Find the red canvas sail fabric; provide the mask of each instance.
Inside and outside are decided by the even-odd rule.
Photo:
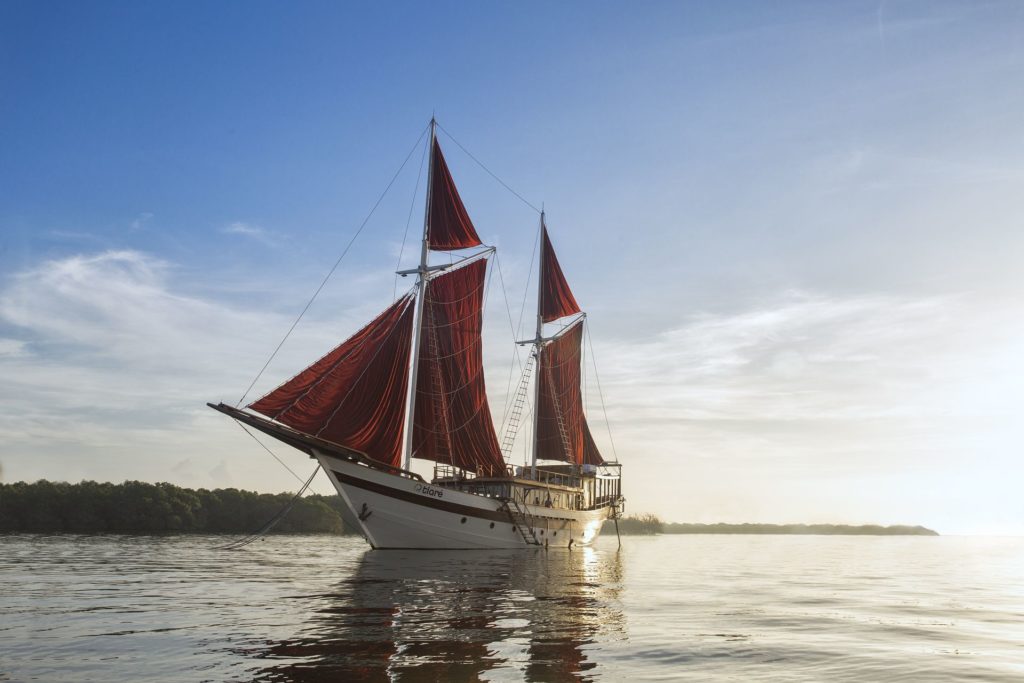
[[[485,475],[504,472],[504,463],[493,426],[485,389],[482,350],[482,313],[486,261],[482,259],[428,281],[424,306],[418,374],[416,388],[413,445],[413,456],[450,464]]]
[[[537,422],[537,459],[569,461],[578,464],[601,464],[603,459],[593,439],[584,413],[581,388],[581,353],[583,322],[579,321],[541,349],[538,381],[540,385]],[[566,434],[567,448],[562,436],[558,418],[559,414]]]
[[[432,167],[431,192],[427,238],[430,250],[449,251],[482,245],[458,192],[438,143],[435,138],[433,150],[434,157]]]
[[[401,465],[403,426],[414,313],[411,295],[400,299],[365,327],[312,365],[247,407],[304,433],[316,436],[364,453],[374,459],[397,467]]]
[[[548,236],[546,227],[542,227],[542,241],[540,315],[544,322],[549,322],[581,311],[565,278]]]

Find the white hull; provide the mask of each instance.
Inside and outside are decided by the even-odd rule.
[[[518,531],[500,499],[430,485],[424,482],[374,469],[317,451],[316,456],[349,509],[361,532],[374,548],[457,549],[488,548],[522,548],[534,545],[533,538],[543,545],[561,547],[591,544],[598,536],[605,520],[610,517],[611,509],[607,507],[594,510],[578,511],[526,505],[533,534]]]

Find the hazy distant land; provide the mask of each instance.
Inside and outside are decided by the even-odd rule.
[[[41,480],[33,483],[0,484],[0,532],[72,533],[250,533],[263,526],[291,501],[293,494],[264,494],[236,489],[189,489],[166,483],[152,484],[134,481],[117,484],[86,481],[76,484]],[[685,534],[795,534],[818,535],[915,535],[938,536],[937,532],[921,526],[896,526],[813,524],[780,525],[770,524],[709,524],[665,523],[653,515],[644,514],[619,519],[619,531],[625,535]],[[274,531],[280,533],[346,533],[340,514],[342,504],[338,496],[309,495],[297,501],[288,515],[275,526]],[[614,522],[607,522],[604,533],[614,533]]]
[[[740,534],[763,535],[907,535],[939,536],[936,531],[921,526],[899,525],[886,526],[874,525],[807,524],[774,524],[750,523],[730,524],[726,523],[704,524],[682,523],[665,523],[651,513],[633,516],[627,516],[619,521],[619,533],[631,535],[678,534]],[[614,532],[614,522],[607,522],[603,532]]]
[[[711,524],[669,523],[664,525],[661,533],[672,534],[762,534],[771,535],[775,534],[818,535],[900,535],[939,536],[938,532],[922,526],[898,525],[883,526],[877,525],[804,524],[792,524],[788,525],[751,523],[735,524],[716,523]]]

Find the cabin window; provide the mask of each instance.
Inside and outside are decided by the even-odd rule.
[[[465,524],[467,520],[467,518],[466,517],[462,517],[460,523]]]

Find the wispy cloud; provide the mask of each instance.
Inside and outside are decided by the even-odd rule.
[[[646,341],[597,345],[602,382],[619,454],[632,467],[629,491],[643,491],[644,506],[678,516],[664,501],[674,498],[681,481],[690,498],[682,504],[689,518],[742,520],[751,517],[797,521],[812,501],[844,521],[928,519],[934,524],[954,526],[970,511],[953,505],[931,507],[932,492],[959,490],[964,500],[987,489],[1007,511],[1015,505],[992,472],[1017,471],[1016,460],[1024,445],[1018,407],[1024,399],[1024,305],[1015,301],[991,301],[969,296],[830,295],[790,290],[740,312],[691,315]],[[591,378],[588,410],[604,450],[609,450],[596,391]],[[860,490],[858,481],[891,488],[902,481],[903,492],[890,491],[882,508],[872,490]]]
[[[646,342],[601,349],[601,357],[615,359],[605,382],[625,394],[621,409],[637,411],[629,419],[706,420],[772,419],[781,420],[911,418],[970,414],[970,405],[959,401],[961,384],[993,373],[1004,374],[1011,368],[985,368],[985,360],[1010,349],[1024,338],[1024,326],[1015,307],[983,309],[965,296],[902,297],[885,295],[837,297],[790,290],[770,305],[734,314],[697,314]],[[975,333],[980,327],[987,331],[982,339]]]
[[[221,232],[225,234],[237,235],[254,240],[268,246],[276,246],[279,242],[277,235],[261,227],[243,222],[233,222],[222,228]]]
[[[692,314],[639,341],[608,343],[596,338],[602,384],[620,456],[631,466],[627,495],[642,493],[643,507],[673,518],[798,520],[813,494],[799,488],[811,485],[835,498],[820,501],[831,517],[856,521],[930,521],[890,505],[884,517],[872,513],[871,502],[849,488],[849,480],[902,476],[918,478],[932,467],[955,478],[983,452],[989,463],[1010,466],[1024,439],[1013,412],[1024,400],[1023,318],[1021,302],[982,300],[975,296],[837,295],[791,289],[768,296],[742,310]],[[200,486],[235,484],[268,489],[280,488],[279,465],[254,466],[251,459],[265,457],[237,427],[202,405],[207,400],[235,400],[276,341],[268,331],[287,330],[291,315],[257,309],[242,298],[227,302],[184,292],[176,266],[136,250],[116,250],[47,261],[8,279],[0,292],[0,441],[8,478],[168,479]],[[257,391],[268,388],[323,352],[373,313],[362,300],[357,317],[306,333],[289,343]],[[494,306],[488,328],[502,336],[488,338],[488,378],[494,412],[499,413],[508,376],[506,313]],[[597,438],[609,452],[593,375],[588,382],[589,410]],[[691,496],[682,504],[672,486],[684,481]]]
[[[0,345],[0,373],[4,378],[4,390],[0,396],[0,431],[9,477],[54,476],[53,461],[61,460],[60,475],[116,479],[127,477],[176,479],[172,466],[185,453],[209,464],[196,469],[195,485],[226,483],[228,468],[245,469],[246,437],[226,420],[219,420],[203,405],[206,400],[235,400],[225,393],[243,389],[269,353],[267,330],[287,330],[287,318],[270,311],[248,310],[180,293],[173,278],[176,269],[169,263],[137,251],[121,250],[52,260],[11,277],[0,294],[0,329],[5,335]],[[275,373],[260,386],[267,389],[282,372],[293,371],[338,341],[334,334],[306,333],[284,350]],[[248,478],[248,486],[259,485],[259,478]]]
[[[130,229],[133,231],[139,231],[144,229],[150,223],[154,216],[154,214],[150,212],[142,212],[137,215],[135,219],[133,219],[130,225]]]
[[[9,357],[25,355],[27,344],[23,341],[14,339],[0,338],[0,356],[7,356]]]

